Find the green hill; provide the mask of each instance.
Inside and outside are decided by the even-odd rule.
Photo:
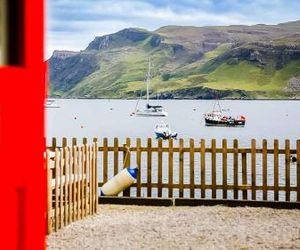
[[[214,27],[192,27],[166,26],[152,32],[146,30],[133,28],[122,30],[113,34],[95,38],[82,52],[56,51],[49,60],[50,95],[54,97],[77,98],[135,98],[146,91],[144,80],[149,57],[153,65],[151,87],[151,96],[156,97],[158,93],[163,98],[214,98],[218,96],[222,98],[300,98],[300,21],[275,25],[234,26]]]

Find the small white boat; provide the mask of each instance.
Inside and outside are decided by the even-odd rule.
[[[134,115],[138,117],[164,117],[168,116],[168,114],[161,105],[150,105],[149,100],[149,87],[151,75],[151,63],[149,58],[148,68],[148,71],[146,76],[147,92],[147,103],[145,108],[143,109],[138,109],[138,107],[139,99],[138,102],[137,102],[135,110],[131,115]]]
[[[172,132],[170,126],[162,121],[160,123],[156,125],[155,130],[156,138],[168,139],[175,138],[176,140],[178,133],[176,132]]]
[[[59,107],[55,102],[55,100],[51,99],[46,99],[46,101],[44,105],[46,108],[59,108]]]

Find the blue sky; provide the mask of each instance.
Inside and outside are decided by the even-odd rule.
[[[183,25],[202,26],[239,24],[250,25],[259,23],[272,24],[296,20],[300,20],[300,0],[47,0],[46,12],[47,12],[46,58],[49,58],[54,50],[83,50],[94,37],[115,32],[128,27],[138,27],[150,30],[154,30],[162,26],[171,25]]]

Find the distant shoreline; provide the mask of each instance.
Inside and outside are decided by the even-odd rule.
[[[60,99],[65,100],[69,99],[67,100],[137,100],[140,98],[68,98],[52,97],[48,97],[48,99],[55,99],[59,100]],[[225,99],[220,99],[218,100],[222,100],[245,101],[300,101],[300,97],[299,99],[274,99],[269,99],[259,98],[255,99],[239,98],[241,99],[235,98],[227,98]],[[166,99],[162,99],[150,98],[150,100],[217,100],[215,99],[201,99],[183,98],[178,98]],[[144,100],[146,99],[141,99]]]

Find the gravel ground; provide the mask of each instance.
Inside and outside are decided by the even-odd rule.
[[[126,249],[300,249],[300,210],[280,210],[265,208],[256,208],[242,207],[232,208],[221,206],[177,207],[165,207],[101,205],[98,214],[83,220],[74,223],[47,237],[47,249]]]

